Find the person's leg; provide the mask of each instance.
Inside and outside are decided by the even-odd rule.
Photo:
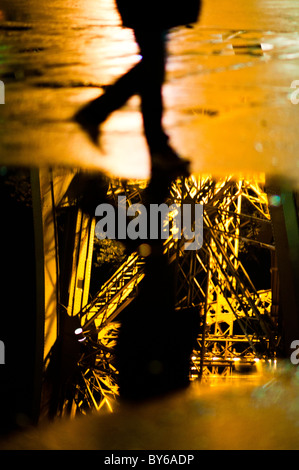
[[[157,30],[134,30],[135,37],[140,49],[141,59],[135,66],[113,84],[108,86],[106,91],[99,97],[89,103],[75,115],[75,119],[88,134],[94,143],[98,145],[99,125],[106,120],[111,113],[124,105],[131,96],[139,94],[141,98],[141,107],[145,136],[151,157],[152,167],[169,170],[169,164],[176,171],[184,170],[188,162],[179,158],[169,144],[168,139],[163,127],[163,100],[162,89],[165,78],[166,56],[166,32]]]
[[[142,57],[141,66],[140,86],[139,90],[141,98],[141,107],[145,136],[151,153],[159,151],[168,143],[168,138],[164,131],[162,122],[163,118],[163,100],[162,89],[165,78],[166,54],[166,32],[157,30],[135,30],[135,37],[140,49],[140,53]]]
[[[97,145],[99,134],[99,125],[105,121],[112,112],[122,107],[128,100],[132,96],[139,93],[139,85],[141,78],[141,72],[142,66],[140,61],[125,74],[115,81],[116,82],[108,86],[105,92],[97,98],[93,100],[76,113],[75,119],[84,129],[89,135],[94,143]]]
[[[140,53],[142,57],[141,63],[140,86],[141,106],[143,121],[145,135],[150,152],[152,168],[152,175],[155,170],[159,171],[164,170],[173,172],[184,173],[188,170],[189,162],[179,157],[169,143],[169,138],[165,131],[163,124],[163,114],[164,110],[163,95],[163,85],[165,80],[167,52],[167,31],[157,30],[135,30],[135,37],[140,49]]]

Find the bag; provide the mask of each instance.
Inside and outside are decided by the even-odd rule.
[[[135,29],[169,29],[174,27],[186,25],[194,23],[198,21],[201,8],[201,0],[122,0],[116,0],[117,7],[121,17],[123,26]]]

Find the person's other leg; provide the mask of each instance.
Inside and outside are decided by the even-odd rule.
[[[125,74],[115,81],[116,82],[108,86],[105,92],[97,98],[93,100],[76,113],[75,119],[89,135],[91,139],[96,145],[98,144],[99,130],[99,125],[105,121],[112,112],[122,107],[128,100],[131,97],[139,92],[139,85],[141,78],[141,60]]]
[[[170,145],[168,136],[165,131],[163,124],[164,103],[163,102],[163,86],[165,79],[166,71],[167,49],[167,31],[159,30],[143,30],[134,30],[136,41],[139,46],[142,58],[141,63],[140,90],[142,115],[143,119],[144,131],[150,153],[152,166],[153,169],[162,170],[181,171],[186,172],[189,164],[187,160],[181,159]]]
[[[135,37],[140,49],[140,53],[142,57],[141,64],[140,88],[139,90],[141,98],[141,107],[145,136],[151,153],[162,150],[168,142],[168,138],[163,128],[162,119],[163,121],[163,100],[162,89],[165,78],[166,54],[166,32],[157,30],[135,30]]]

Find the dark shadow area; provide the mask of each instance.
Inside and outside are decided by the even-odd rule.
[[[39,395],[41,383],[42,364],[40,354],[40,350],[43,340],[39,327],[39,322],[36,316],[36,286],[34,228],[31,194],[30,173],[25,169],[18,169],[1,167],[0,192],[2,214],[2,219],[0,235],[2,252],[1,261],[1,304],[0,339],[5,343],[5,364],[0,366],[0,432],[5,434],[16,429],[20,429],[37,422],[39,411]]]
[[[187,387],[189,383],[190,356],[195,346],[199,330],[199,322],[198,309],[175,310],[175,283],[173,266],[169,265],[167,261],[159,251],[159,247],[155,246],[152,254],[146,259],[145,277],[142,283],[137,297],[126,310],[122,318],[120,333],[116,349],[116,365],[119,372],[119,380],[120,398],[131,401],[142,401]]]

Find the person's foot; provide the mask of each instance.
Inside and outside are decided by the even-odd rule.
[[[75,115],[74,117],[74,121],[78,124],[79,124],[82,129],[88,136],[94,145],[98,146],[99,144],[99,134],[100,136],[99,124],[98,120],[95,119],[89,108],[89,106],[86,106],[78,111]]]
[[[190,174],[190,161],[184,158],[182,158],[169,146],[167,146],[160,151],[150,153],[151,155],[152,173],[159,172],[166,173],[169,175],[174,175],[181,176]]]

